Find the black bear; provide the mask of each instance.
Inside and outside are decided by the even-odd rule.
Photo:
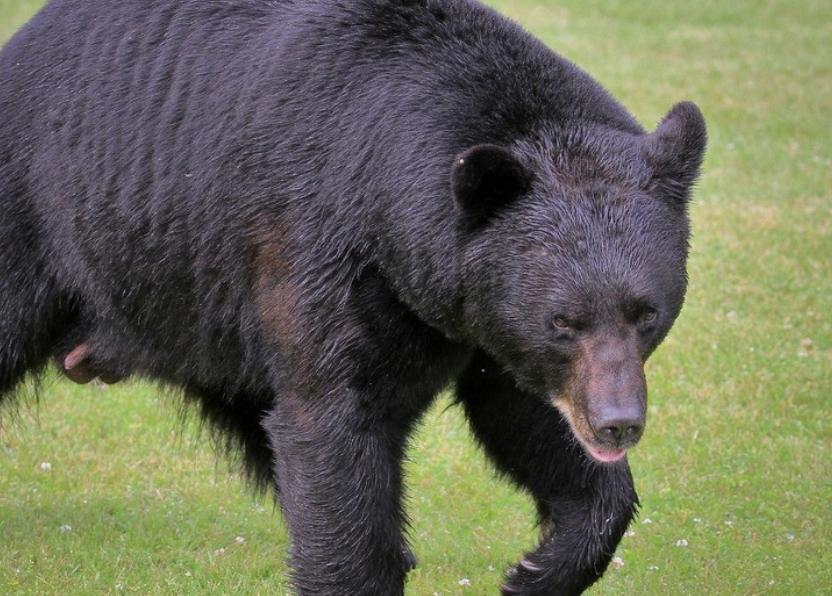
[[[650,134],[590,77],[509,21],[473,0],[53,0],[0,52],[0,395],[9,399],[26,376],[39,375],[54,359],[73,381],[139,375],[179,387],[239,452],[254,484],[274,487],[290,534],[292,581],[298,595],[400,595],[413,560],[404,533],[402,462],[409,434],[439,392],[452,387],[481,445],[499,470],[535,498],[543,531],[541,541],[505,578],[504,594],[578,595],[602,575],[638,504],[625,454],[642,436],[647,406],[643,364],[667,333],[683,306],[689,231],[687,205],[705,150],[705,123],[695,104],[678,103]]]

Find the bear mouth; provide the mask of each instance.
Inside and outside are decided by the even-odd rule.
[[[628,449],[631,445],[613,447],[604,445],[591,429],[583,417],[577,415],[574,408],[569,401],[556,398],[551,401],[567,422],[574,439],[582,448],[592,461],[602,464],[614,464],[623,460],[627,454]]]
[[[625,457],[627,452],[626,449],[613,450],[598,448],[584,441],[579,438],[579,441],[582,445],[585,451],[597,462],[606,464],[619,462],[621,460]]]

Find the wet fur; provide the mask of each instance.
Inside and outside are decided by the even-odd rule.
[[[640,366],[669,330],[684,300],[688,230],[686,203],[704,151],[704,124],[696,106],[680,103],[650,136],[592,78],[489,9],[468,0],[162,1],[54,0],[0,52],[0,202],[0,395],[9,404],[27,375],[39,375],[53,359],[83,380],[93,374],[142,376],[178,388],[241,457],[254,485],[275,487],[291,535],[293,582],[298,594],[402,594],[406,572],[414,565],[404,535],[402,459],[412,430],[440,390],[454,385],[477,438],[500,471],[535,498],[544,530],[541,543],[506,580],[505,594],[578,595],[602,575],[638,502],[626,462],[609,467],[593,464],[574,437],[593,432],[589,425],[571,424],[552,404],[563,398],[576,408],[603,408],[609,386],[602,365],[589,369],[591,391],[575,376],[577,347],[553,336],[547,322],[555,306],[580,312],[595,339],[617,340],[620,352]],[[656,329],[634,330],[640,303],[649,299],[662,307]]]

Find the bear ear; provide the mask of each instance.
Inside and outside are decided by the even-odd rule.
[[[705,151],[707,138],[705,120],[699,108],[693,102],[682,102],[673,106],[657,127],[655,131],[647,136],[647,161],[653,172],[653,187],[663,196],[683,206],[687,203],[692,185],[698,178]]]
[[[483,223],[501,209],[514,201],[527,191],[531,183],[531,175],[521,163],[507,150],[495,145],[485,144],[474,146],[458,157],[453,166],[451,177],[451,188],[454,199],[459,210],[467,220],[475,224]]]

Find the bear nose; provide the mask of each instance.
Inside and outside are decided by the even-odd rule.
[[[612,409],[592,421],[592,426],[598,439],[607,445],[617,448],[625,448],[636,444],[640,439],[644,431],[644,418],[641,414],[641,409],[631,408],[633,409]]]

